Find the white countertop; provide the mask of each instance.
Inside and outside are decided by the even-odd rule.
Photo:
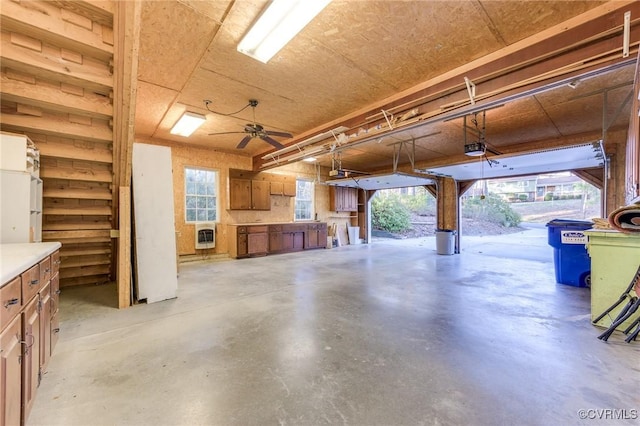
[[[36,263],[53,253],[61,247],[61,243],[57,242],[48,242],[44,243],[28,243],[0,244],[0,287],[4,285]]]

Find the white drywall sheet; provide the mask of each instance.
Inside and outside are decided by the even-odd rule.
[[[148,304],[176,297],[177,286],[176,238],[175,231],[171,148],[134,142],[132,164],[133,205],[135,222],[136,282],[138,300],[146,299]]]

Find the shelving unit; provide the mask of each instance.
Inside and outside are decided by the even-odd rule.
[[[39,175],[39,153],[32,141],[25,135],[4,132],[0,132],[0,185],[1,189],[0,200],[0,210],[3,219],[0,228],[0,243],[17,243],[42,242],[42,201],[43,185]]]

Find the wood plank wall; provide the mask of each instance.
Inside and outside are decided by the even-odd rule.
[[[114,37],[113,28],[114,2],[27,1],[3,1],[1,12],[1,96],[2,116],[0,127],[4,130],[28,135],[40,150],[43,185],[43,241],[61,241],[61,286],[104,283],[110,281],[112,212],[113,200],[113,67]]]

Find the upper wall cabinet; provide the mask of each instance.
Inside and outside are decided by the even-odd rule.
[[[270,210],[271,206],[270,199],[270,189],[269,182],[265,181],[235,178],[229,178],[229,210]]]
[[[358,209],[358,188],[330,186],[330,210],[338,212],[356,212]]]

